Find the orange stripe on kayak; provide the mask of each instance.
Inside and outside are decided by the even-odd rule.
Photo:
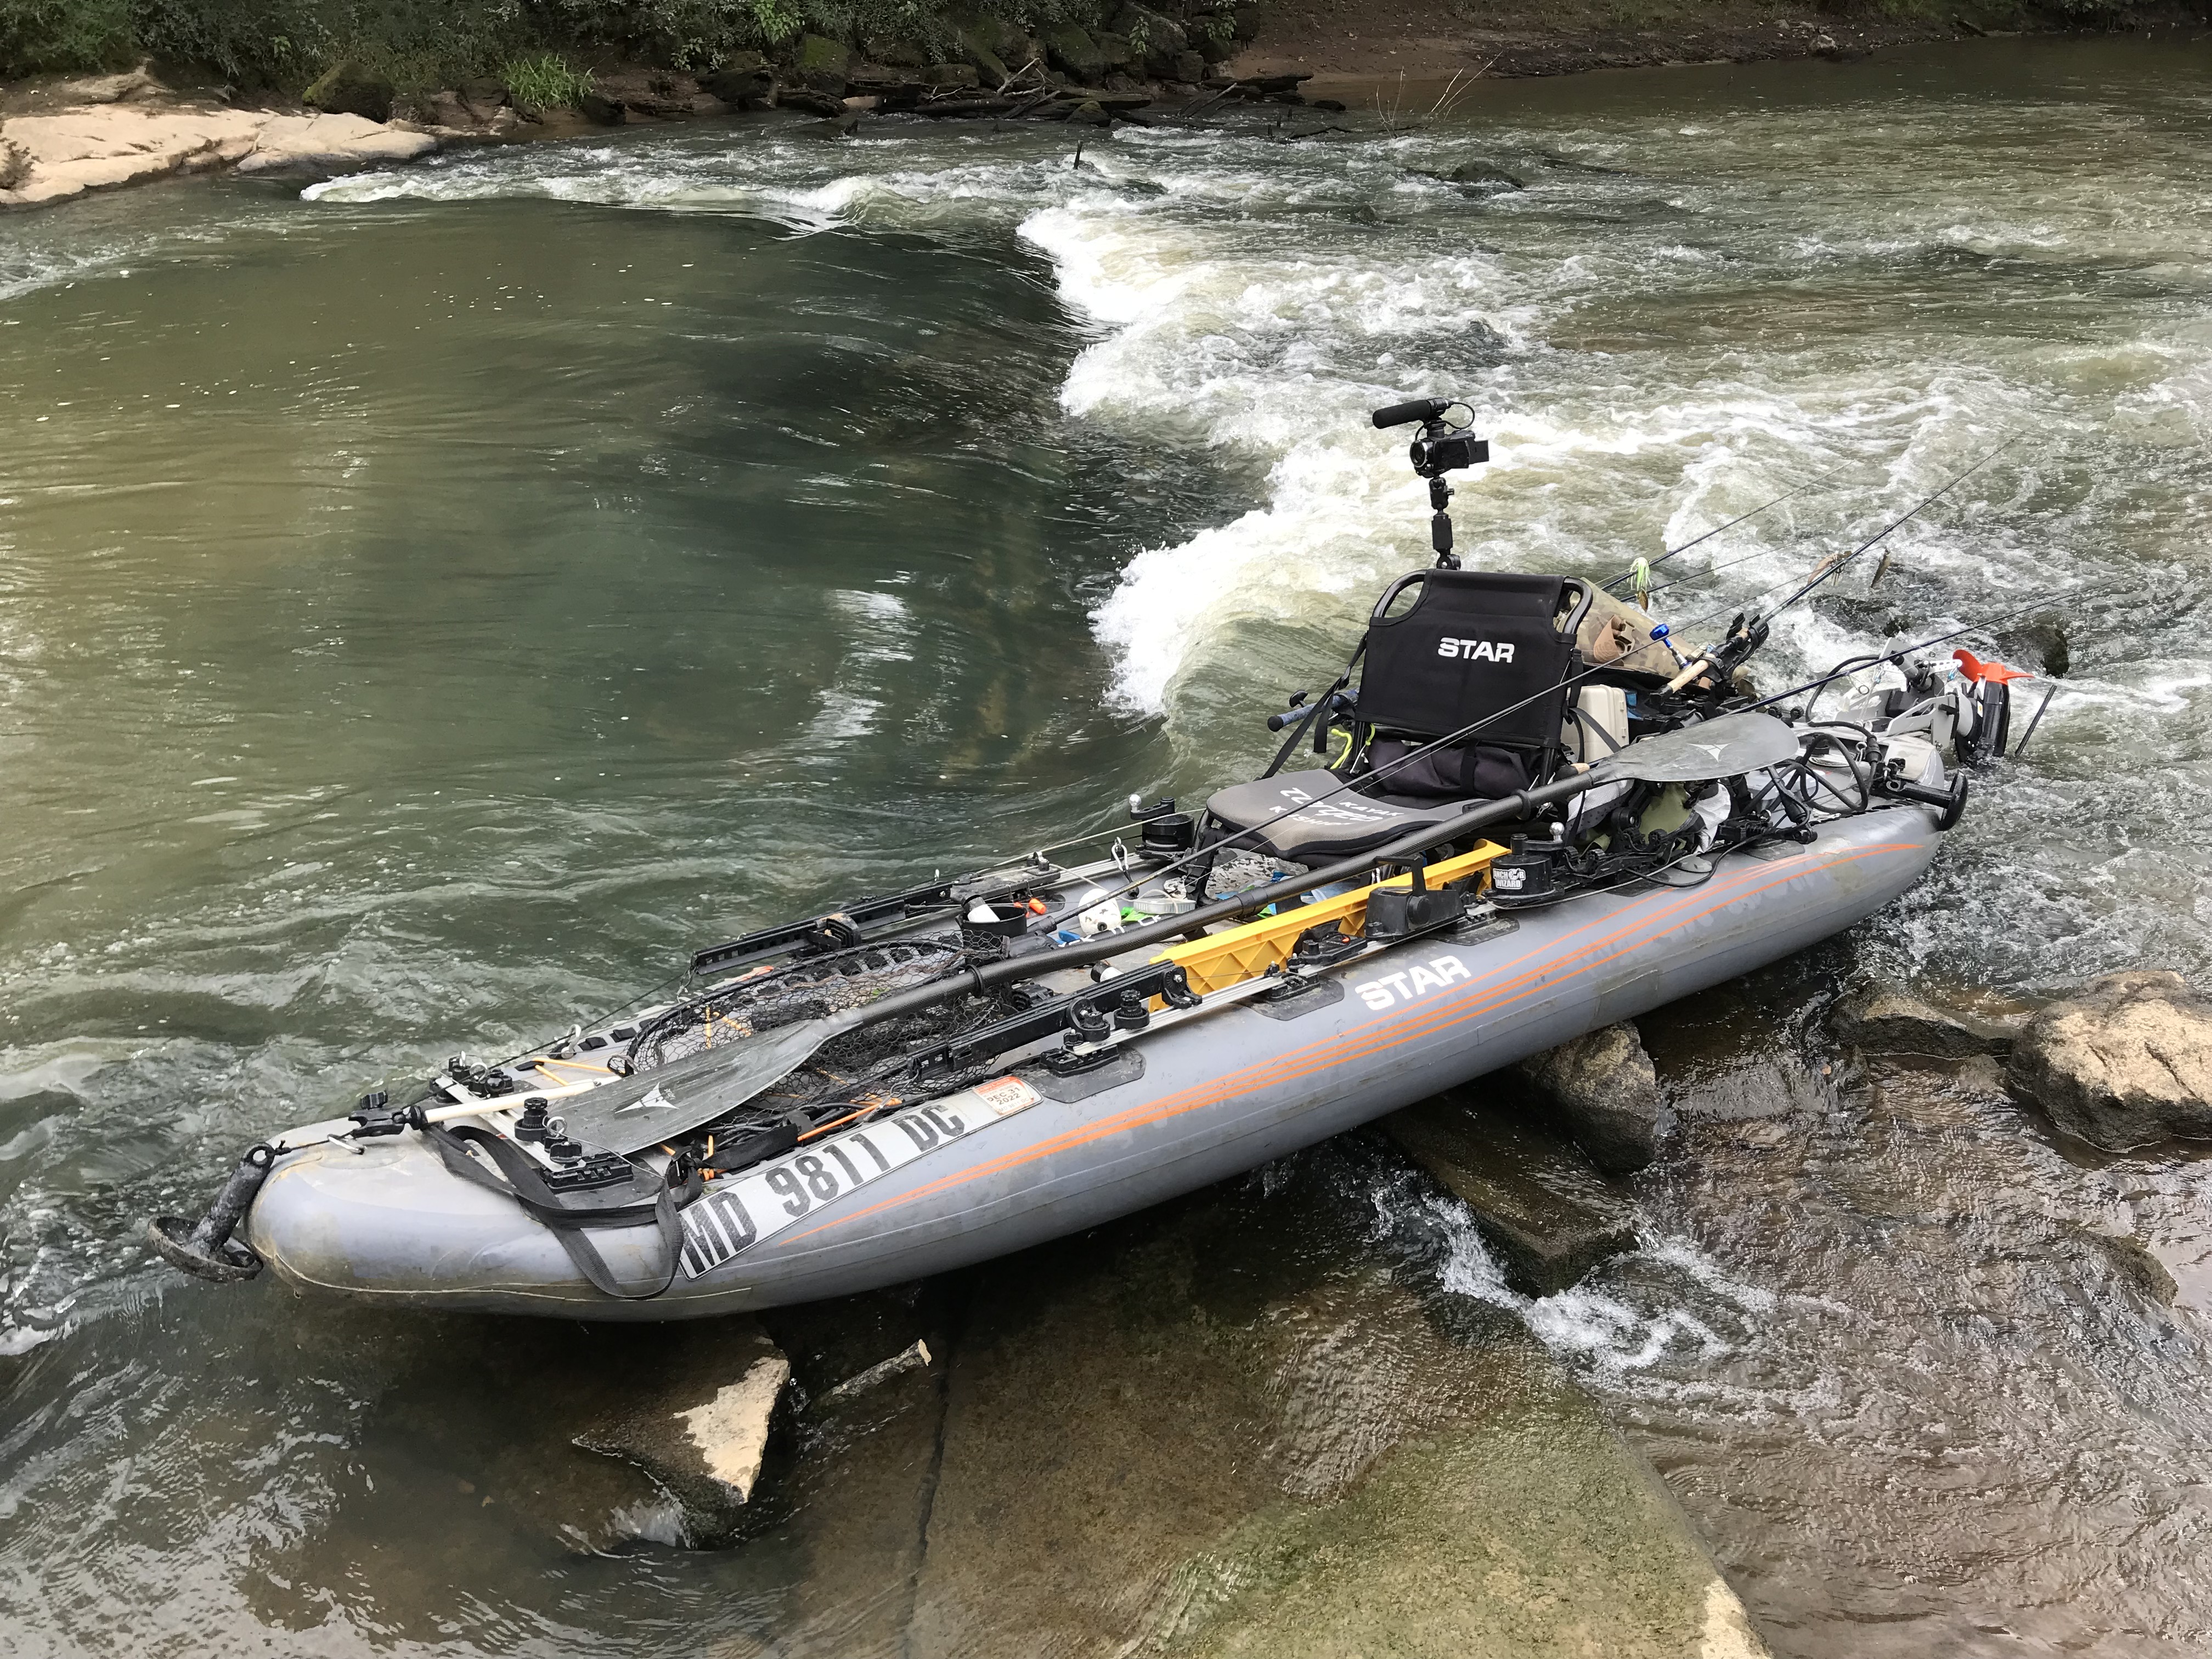
[[[1193,1111],[1231,1097],[1300,1079],[1350,1060],[1394,1048],[1524,1000],[1547,984],[1558,984],[1703,920],[1721,906],[1812,872],[1802,869],[1771,872],[1755,886],[1748,884],[1759,872],[1744,872],[1736,889],[1715,896],[1702,884],[1694,895],[1590,939],[1567,955],[1533,952],[1504,966],[1509,969],[1542,956],[1541,963],[1513,978],[1490,983],[1385,1023],[1158,1099],[981,1164],[969,1166],[905,1194],[830,1219],[791,1237],[793,1242],[1115,1134]],[[1887,843],[1822,858],[1822,868],[1916,848],[1917,842]],[[1638,940],[1632,939],[1651,922],[1666,919],[1709,898],[1704,908]],[[1563,975],[1555,970],[1588,957]],[[1619,947],[1601,957],[1593,953],[1616,943]],[[1594,922],[1583,931],[1593,932],[1605,924]]]

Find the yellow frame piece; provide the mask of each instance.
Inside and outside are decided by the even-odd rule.
[[[1171,962],[1184,969],[1192,990],[1206,994],[1260,975],[1286,961],[1300,934],[1335,920],[1344,933],[1356,935],[1363,931],[1367,898],[1377,887],[1409,887],[1409,873],[1313,903],[1294,905],[1289,911],[1173,946],[1152,960]],[[1486,841],[1468,853],[1428,865],[1425,873],[1426,884],[1437,886],[1486,872],[1492,861],[1507,854],[1507,848]]]

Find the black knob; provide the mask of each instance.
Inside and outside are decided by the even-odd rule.
[[[1123,1030],[1140,1030],[1148,1026],[1151,1019],[1148,1000],[1135,990],[1123,992],[1117,1006],[1114,1023]]]

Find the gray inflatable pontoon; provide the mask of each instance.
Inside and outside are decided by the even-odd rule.
[[[491,1187],[457,1177],[418,1131],[355,1139],[345,1119],[289,1135],[252,1206],[246,1235],[254,1252],[292,1283],[411,1307],[472,1309],[623,1321],[696,1317],[842,1295],[976,1262],[1114,1218],[1246,1170],[1598,1027],[1759,967],[1854,925],[1908,889],[1925,870],[1939,841],[1931,808],[1906,805],[1827,823],[1808,844],[1786,841],[1722,857],[1698,885],[1578,895],[1515,915],[1478,905],[1452,927],[1295,977],[1248,978],[1104,1040],[1111,1060],[1072,1076],[1021,1062],[979,1084],[838,1131],[714,1182],[679,1211],[680,1262],[665,1292],[636,1301],[610,1297],[587,1281],[556,1233]],[[651,1220],[592,1235],[610,1273],[625,1286],[651,1285],[665,1273],[663,1227]],[[514,1103],[484,1103],[486,1115],[511,1122]]]

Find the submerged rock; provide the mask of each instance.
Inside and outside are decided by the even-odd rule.
[[[1476,1109],[1462,1091],[1455,1091],[1382,1119],[1383,1130],[1473,1211],[1477,1228],[1500,1260],[1509,1285],[1527,1296],[1551,1295],[1571,1286],[1601,1261],[1635,1247],[1636,1237],[1632,1209],[1610,1190],[1576,1147],[1496,1111]]]
[[[1624,1022],[1591,1032],[1522,1063],[1518,1069],[1567,1127],[1573,1139],[1601,1170],[1630,1172],[1648,1165],[1675,1125],[1675,1116],[1658,1084],[1652,1062],[1633,1024]]]
[[[2016,1042],[2008,1077],[2013,1091],[2039,1107],[2062,1131],[2109,1151],[2125,1151],[2170,1138],[2212,1139],[2212,1000],[2192,989],[2180,975],[2164,969],[2110,974],[2091,982],[2080,994],[2050,1005],[2029,1022]]]
[[[1455,185],[1464,194],[1478,196],[1522,191],[1526,187],[1522,179],[1491,161],[1475,161],[1459,165],[1446,172],[1410,169],[1414,175]]]
[[[729,1539],[759,1480],[777,1405],[791,1374],[790,1363],[773,1341],[750,1318],[720,1322],[678,1350],[666,1375],[634,1382],[623,1404],[575,1435],[576,1445],[628,1462],[644,1470],[683,1507],[687,1540],[708,1546]]]
[[[1832,1017],[1835,1031],[1841,1040],[1867,1051],[1942,1059],[1961,1059],[1976,1054],[2008,1054],[2012,1050],[2020,1022],[1970,1010],[1941,1007],[1893,988],[1878,988],[1852,995],[1838,1005]]]

